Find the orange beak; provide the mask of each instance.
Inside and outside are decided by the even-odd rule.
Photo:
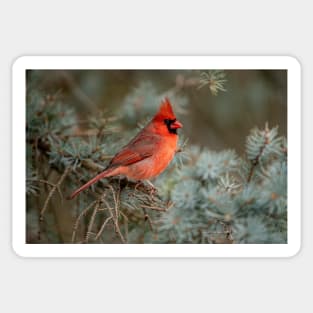
[[[171,124],[171,128],[174,129],[182,128],[183,126],[180,122],[176,120],[176,121]]]

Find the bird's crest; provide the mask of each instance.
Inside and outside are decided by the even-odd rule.
[[[176,119],[175,115],[173,111],[172,106],[168,98],[165,98],[161,103],[161,104],[160,108],[158,112],[155,116],[154,119],[160,120],[169,119]]]

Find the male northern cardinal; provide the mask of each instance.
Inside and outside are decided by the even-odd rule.
[[[133,139],[116,154],[104,171],[96,176],[71,194],[70,199],[74,198],[79,193],[102,178],[120,175],[123,175],[130,179],[137,180],[146,180],[157,176],[163,172],[173,158],[176,152],[178,139],[177,133],[177,129],[183,126],[176,118],[173,112],[171,104],[166,97],[162,102],[159,110],[153,118],[137,135],[134,139]]]

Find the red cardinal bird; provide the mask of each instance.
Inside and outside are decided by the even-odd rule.
[[[177,133],[177,129],[183,126],[176,118],[173,112],[171,102],[166,98],[162,102],[159,111],[153,118],[137,135],[134,139],[133,139],[116,154],[110,162],[106,169],[71,194],[70,199],[74,198],[79,193],[102,178],[120,175],[123,175],[130,179],[137,180],[146,180],[157,176],[163,172],[173,158],[176,152],[178,139]]]

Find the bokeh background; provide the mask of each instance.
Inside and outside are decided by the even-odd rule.
[[[224,85],[226,92],[220,90],[216,96],[210,92],[209,86],[199,87],[200,74],[208,70],[204,69],[199,71],[185,70],[74,70],[69,71],[57,70],[28,71],[28,77],[35,77],[41,91],[46,94],[53,94],[58,93],[63,99],[64,104],[73,107],[82,118],[90,115],[97,118],[99,111],[105,111],[112,115],[116,112],[125,111],[125,114],[130,114],[128,106],[136,106],[137,116],[130,116],[124,120],[135,120],[140,122],[153,115],[159,104],[155,99],[160,99],[164,95],[168,95],[173,100],[178,115],[184,126],[183,134],[189,139],[189,143],[208,147],[214,150],[233,148],[239,155],[243,154],[245,139],[250,129],[256,126],[262,128],[267,121],[270,127],[279,125],[279,134],[287,137],[287,70],[225,70],[226,80]],[[127,125],[130,129],[136,126],[131,123]]]

